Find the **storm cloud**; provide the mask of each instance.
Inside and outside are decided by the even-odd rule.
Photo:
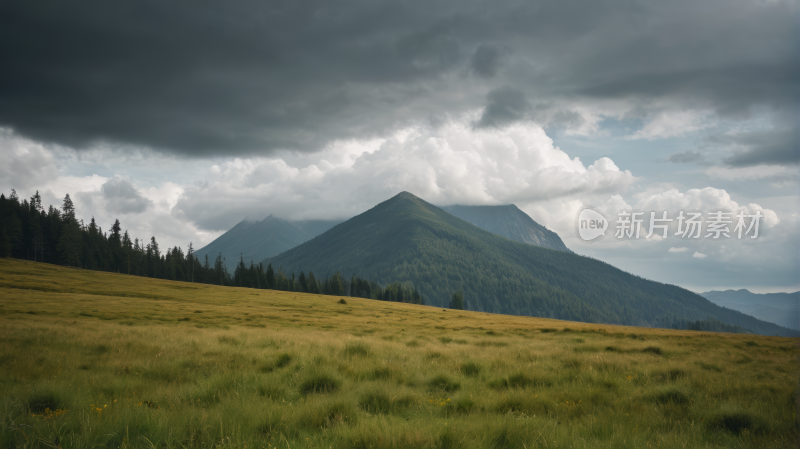
[[[482,128],[495,127],[500,127],[523,119],[530,106],[525,97],[524,92],[510,87],[504,87],[490,92],[487,96],[487,104],[476,126]]]
[[[723,161],[734,167],[744,167],[762,165],[795,165],[800,164],[800,140],[796,129],[785,129],[771,132],[753,132],[727,139],[728,143],[744,148]]]
[[[0,51],[4,56],[0,80],[0,124],[28,137],[81,149],[108,142],[195,156],[266,155],[282,149],[316,152],[334,140],[379,136],[436,117],[484,109],[483,126],[514,120],[519,108],[501,99],[486,104],[486,95],[504,85],[564,112],[580,101],[594,102],[595,113],[582,120],[599,120],[604,115],[648,117],[654,108],[705,109],[727,117],[744,117],[757,106],[776,111],[791,103],[800,75],[790,39],[793,21],[792,3],[711,0],[643,3],[620,1],[436,1],[432,2],[328,1],[312,0],[264,2],[139,1],[108,2],[92,0],[65,3],[53,1],[10,1],[0,6]]]

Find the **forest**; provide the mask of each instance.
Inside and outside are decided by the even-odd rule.
[[[154,235],[149,241],[131,237],[127,230],[123,231],[119,219],[105,233],[92,216],[88,224],[76,218],[75,205],[67,193],[60,209],[50,205],[45,211],[38,191],[28,200],[19,198],[14,189],[8,197],[0,193],[0,256],[48,263],[92,270],[113,272],[169,280],[229,286],[302,292],[338,296],[352,296],[387,301],[426,304],[422,295],[408,283],[393,282],[385,286],[354,276],[348,279],[335,272],[323,278],[316,277],[313,272],[285,273],[282,268],[274,269],[272,265],[250,261],[249,265],[241,258],[233,273],[229,272],[221,254],[211,261],[206,254],[201,261],[194,253],[193,246],[190,242],[186,252],[180,247],[161,249]]]

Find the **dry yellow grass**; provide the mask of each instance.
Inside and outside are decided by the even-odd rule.
[[[797,447],[795,404],[799,353],[796,339],[638,328],[486,314],[346,297],[346,305],[337,297],[181,283],[0,259],[0,412],[0,446],[9,447],[432,447]]]

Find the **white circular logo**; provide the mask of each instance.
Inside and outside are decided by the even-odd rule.
[[[609,225],[610,221],[599,209],[589,206],[584,206],[579,212],[576,218],[576,233],[581,240],[588,242],[596,241],[604,237]]]

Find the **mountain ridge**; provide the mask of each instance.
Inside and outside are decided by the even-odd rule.
[[[682,288],[643,279],[615,268],[606,263],[571,253],[516,242],[482,229],[405,191],[367,211],[337,225],[301,245],[264,261],[288,274],[311,270],[319,277],[326,277],[338,271],[345,277],[355,275],[381,283],[398,282],[410,284],[419,289],[431,305],[444,306],[455,290],[463,289],[468,309],[488,312],[547,317],[579,321],[643,326],[668,327],[674,320],[703,320],[710,317],[731,325],[738,325],[758,333],[794,335],[789,329],[761,321],[736,311],[721,308],[698,295]]]
[[[320,220],[290,221],[270,215],[262,220],[253,220],[246,218],[207,245],[195,251],[197,257],[204,258],[207,254],[211,262],[220,254],[224,259],[224,265],[230,270],[234,269],[241,257],[247,264],[275,256],[317,236],[345,220]],[[566,251],[570,251],[557,234],[540,225],[516,206],[512,204],[499,206],[466,206],[462,205],[446,206],[444,210],[483,229],[516,241]]]
[[[556,233],[539,224],[515,205],[511,204],[495,206],[471,206],[457,205],[441,207],[444,211],[448,212],[485,230],[505,237],[515,241],[557,250],[571,252]]]
[[[795,330],[800,330],[800,292],[775,293],[757,294],[745,289],[738,290],[710,291],[699,294],[717,305],[738,311],[762,320]]]
[[[197,257],[204,258],[207,254],[212,264],[220,253],[225,260],[224,265],[231,270],[242,258],[249,266],[250,261],[258,262],[286,251],[312,238],[340,222],[336,221],[315,220],[296,222],[290,222],[270,215],[262,220],[254,220],[244,219],[228,231],[204,247],[195,251]]]

